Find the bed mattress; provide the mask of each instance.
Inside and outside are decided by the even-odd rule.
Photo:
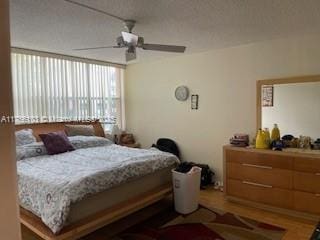
[[[137,181],[138,179],[149,175],[150,178],[157,178],[154,174],[161,170],[164,170],[172,167],[180,161],[173,155],[153,149],[149,150],[143,149],[133,149],[112,144],[107,146],[93,147],[55,155],[47,155],[24,159],[17,162],[19,198],[21,206],[40,217],[43,222],[51,229],[53,233],[57,233],[69,222],[73,222],[94,212],[106,208],[113,203],[127,197],[134,196],[137,192],[146,190],[147,185],[151,188],[169,179],[165,179],[150,181],[150,185],[145,180]],[[135,190],[129,189],[126,185],[127,181],[135,185]],[[121,184],[123,188],[119,187]]]
[[[169,167],[136,179],[127,182],[115,187],[109,189],[97,194],[95,194],[89,197],[71,205],[70,212],[66,224],[68,225],[74,223],[91,215],[98,212],[125,201],[128,199],[133,198],[146,192],[166,184],[171,184],[171,171],[174,166]]]

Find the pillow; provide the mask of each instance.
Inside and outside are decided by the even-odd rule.
[[[71,136],[73,137],[69,137],[69,139],[71,143],[74,147],[75,149],[86,148],[102,146],[110,145],[114,143],[106,138],[94,136]]]
[[[36,142],[34,143],[28,144],[16,147],[16,156],[17,160],[21,160],[25,158],[35,157],[43,155],[47,155],[47,151],[43,143],[44,142]]]
[[[65,133],[66,132],[61,131],[57,131],[59,132],[54,132],[46,134],[39,134],[39,136],[43,142],[46,149],[49,155],[57,154],[75,150]]]
[[[95,136],[95,134],[94,127],[91,125],[65,125],[65,130],[68,136]]]
[[[19,146],[28,144],[36,142],[36,138],[33,135],[33,130],[31,129],[21,129],[23,130],[16,131],[15,134],[16,142],[16,146]]]

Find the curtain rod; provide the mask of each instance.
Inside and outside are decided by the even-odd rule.
[[[11,49],[13,53],[17,53],[33,55],[48,57],[52,57],[67,60],[78,61],[82,62],[95,64],[109,66],[116,67],[124,69],[126,68],[126,65],[125,64],[121,64],[110,62],[99,60],[92,59],[80,57],[73,56],[56,53],[49,52],[36,50],[29,49],[16,47],[11,47]]]

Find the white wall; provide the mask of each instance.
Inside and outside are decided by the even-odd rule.
[[[156,61],[129,65],[126,71],[126,106],[127,130],[135,134],[144,147],[148,147],[160,137],[169,137],[175,139],[181,148],[184,160],[206,163],[215,169],[220,180],[222,176],[222,146],[228,143],[229,138],[235,133],[241,132],[255,135],[256,123],[255,115],[256,111],[256,80],[293,76],[315,74],[320,74],[320,35],[289,39],[282,39],[257,43],[224,49],[189,55]],[[187,85],[193,94],[199,94],[199,110],[190,110],[190,99],[186,102],[178,102],[174,97],[174,89],[180,85]]]
[[[0,240],[16,240],[20,239],[20,226],[18,218],[17,187],[16,169],[15,150],[15,144],[13,132],[13,124],[8,124],[0,123],[0,203]],[[3,0],[0,3],[0,81],[0,116],[12,116],[13,109],[11,89],[10,45],[9,36],[9,1]]]
[[[291,134],[297,137],[301,135],[309,136],[315,139],[320,138],[320,126],[319,122],[320,118],[320,81],[315,83],[284,84],[274,85],[274,107],[262,107],[262,126],[272,129],[274,123],[278,123],[280,129],[281,135],[287,134]]]

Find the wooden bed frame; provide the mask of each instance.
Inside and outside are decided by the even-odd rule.
[[[65,131],[65,125],[92,125],[94,129],[95,133],[96,136],[105,137],[105,134],[103,128],[98,120],[95,121],[89,122],[76,122],[78,121],[72,122],[57,122],[43,123],[39,123],[23,124],[15,125],[15,130],[28,129],[28,128],[33,130],[34,136],[36,137],[37,141],[41,141],[39,137],[39,134],[48,133],[58,131]]]
[[[122,218],[127,216],[160,200],[165,198],[172,193],[172,188],[171,184],[166,184],[132,198],[85,218],[62,229],[60,233],[56,235],[42,222],[40,218],[24,208],[20,207],[20,222],[26,227],[45,240],[74,240],[80,238]],[[64,130],[64,125],[69,123],[58,122],[60,123],[50,123],[30,124],[16,125],[16,130],[20,130],[26,128],[32,128],[35,136],[39,142],[38,134]],[[99,136],[104,136],[104,132],[100,123],[98,121],[90,123],[84,122],[85,123],[75,122],[71,124],[90,124],[94,126],[96,135]]]
[[[141,195],[127,200],[127,201],[117,204],[114,206],[106,209],[91,216],[81,220],[73,224],[67,226],[57,235],[53,234],[51,230],[41,221],[41,219],[30,212],[21,207],[20,208],[20,222],[29,229],[36,234],[45,240],[74,240],[84,236],[95,231],[96,230],[116,221],[131,214],[148,206],[168,196],[172,193],[172,188],[171,184],[168,184],[147,192]]]

